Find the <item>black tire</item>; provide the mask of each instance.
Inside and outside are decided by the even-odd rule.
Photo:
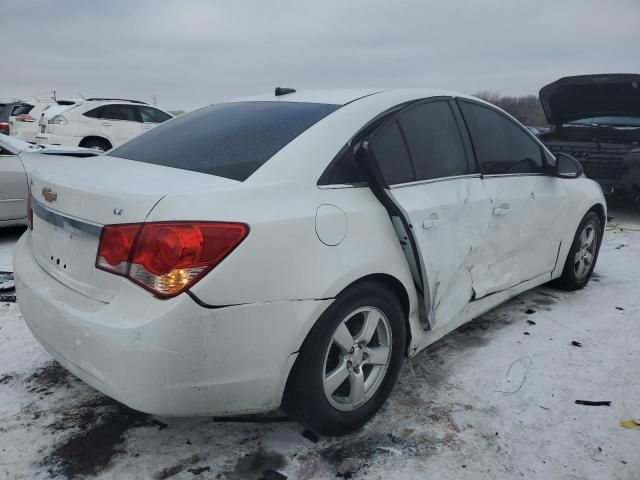
[[[562,275],[552,283],[553,285],[564,290],[575,290],[580,289],[587,285],[591,277],[596,264],[603,235],[603,227],[601,219],[597,213],[591,211],[586,214],[580,223],[565,262]],[[576,255],[581,248],[581,235],[591,227],[596,235],[592,261],[589,267],[584,274],[579,275],[576,266],[580,262],[575,262]]]
[[[93,148],[105,152],[112,148],[110,142],[104,139],[96,138],[88,138],[90,139],[83,140],[79,146],[87,148]]]
[[[406,339],[405,315],[397,297],[393,292],[376,282],[365,282],[357,285],[340,294],[335,301],[323,314],[311,330],[302,347],[288,380],[283,403],[283,407],[291,417],[317,434],[333,436],[346,434],[360,427],[378,412],[387,399],[397,380],[405,353]],[[357,315],[362,315],[362,330],[364,330],[365,312],[350,316],[354,312],[362,308],[381,312],[388,323],[376,323],[378,327],[366,348],[382,345],[380,332],[386,332],[389,328],[392,335],[384,342],[392,347],[386,369],[372,377],[377,366],[363,364],[355,368],[355,372],[361,372],[366,381],[370,378],[380,382],[375,390],[371,390],[370,397],[361,404],[348,411],[343,411],[333,406],[325,394],[324,381],[330,355],[337,346],[334,342],[334,334],[339,326],[348,318],[348,326],[360,321]],[[353,370],[353,363],[346,360],[353,357],[349,353],[339,350],[340,364],[344,362]],[[347,385],[342,383],[336,392]],[[370,361],[365,353],[364,362]],[[354,337],[358,337],[358,332],[352,333]],[[350,388],[351,376],[347,383]],[[336,400],[332,394],[331,399]]]

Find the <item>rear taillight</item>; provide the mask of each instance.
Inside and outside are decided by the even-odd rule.
[[[249,226],[239,223],[207,222],[159,222],[155,223],[110,225],[102,228],[95,266],[102,270],[126,277],[160,297],[166,298],[175,296],[189,288],[219,263],[247,237]]]
[[[20,122],[24,122],[31,123],[35,122],[35,118],[28,114],[21,114],[17,116],[16,117],[16,121]]]
[[[33,217],[32,200],[32,196],[30,191],[29,191],[27,199],[27,225],[30,230],[33,230]]]
[[[9,123],[5,122],[0,122],[0,129],[7,129],[7,131],[10,127]]]

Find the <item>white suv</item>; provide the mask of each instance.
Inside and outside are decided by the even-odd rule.
[[[139,101],[118,99],[91,98],[66,108],[62,107],[55,115],[48,114],[41,117],[39,127],[39,132],[36,136],[36,143],[94,148],[106,151],[118,146],[163,122],[173,117],[169,113]],[[53,112],[54,107],[48,109]]]

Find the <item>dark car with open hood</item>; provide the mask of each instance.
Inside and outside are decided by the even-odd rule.
[[[586,175],[600,183],[605,193],[640,199],[640,74],[597,74],[566,77],[547,85],[540,90],[540,100],[551,129],[548,133],[541,134],[540,138],[554,154],[567,153],[582,163]]]

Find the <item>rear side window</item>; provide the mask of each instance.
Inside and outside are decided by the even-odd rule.
[[[144,123],[161,123],[168,120],[172,117],[158,109],[151,107],[136,107],[140,114],[141,118]]]
[[[111,151],[111,156],[214,175],[241,181],[245,180],[285,146],[307,129],[337,109],[340,105],[296,102],[257,102],[228,103],[210,106],[182,116],[163,124]]]
[[[448,102],[443,101],[425,103],[409,109],[401,114],[398,120],[406,139],[409,151],[415,167],[417,180],[424,180],[463,175],[470,173],[462,138],[456,121]]]
[[[383,177],[388,185],[400,184],[414,181],[415,177],[408,152],[401,132],[397,122],[393,121],[382,130],[372,141],[371,146],[373,152],[380,167]]]
[[[522,128],[501,113],[489,108],[469,102],[459,102],[463,114],[470,133],[478,161],[484,174],[512,174],[543,173],[542,149],[538,143]]]
[[[106,105],[101,113],[101,118],[106,119],[114,120],[135,121],[139,121],[135,110],[133,106],[127,105]]]
[[[11,116],[15,116],[23,114],[27,114],[33,109],[33,105],[27,104],[18,104],[13,107],[11,112]]]
[[[84,113],[83,115],[87,117],[94,118],[101,118],[102,113],[105,107],[101,106],[93,109]]]

